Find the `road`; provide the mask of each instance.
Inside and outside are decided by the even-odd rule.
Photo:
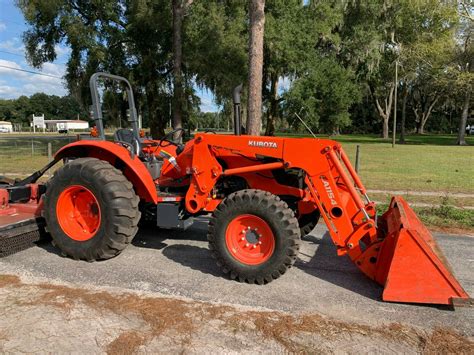
[[[265,286],[243,284],[230,280],[223,276],[208,252],[206,238],[207,220],[201,219],[187,232],[160,230],[142,230],[127,249],[119,256],[110,260],[92,263],[77,261],[60,256],[55,248],[48,242],[0,260],[0,274],[11,274],[71,284],[81,287],[108,286],[125,290],[137,290],[160,295],[185,297],[194,300],[254,307],[270,310],[277,310],[298,314],[315,313],[339,320],[377,326],[400,322],[418,328],[431,329],[438,327],[448,327],[468,336],[473,336],[474,308],[458,308],[454,311],[443,307],[385,303],[380,300],[382,288],[361,274],[347,258],[336,256],[335,249],[324,227],[319,225],[303,242],[300,257],[293,268],[281,278]],[[474,295],[474,238],[436,234],[436,240],[450,262],[456,276],[469,294]]]

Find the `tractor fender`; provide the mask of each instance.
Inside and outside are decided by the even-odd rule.
[[[55,160],[59,160],[68,157],[91,157],[106,161],[118,169],[122,171],[125,176],[132,184],[138,196],[147,202],[158,203],[157,199],[156,186],[149,172],[145,166],[135,154],[133,160],[129,151],[124,147],[109,141],[94,141],[83,140],[71,143],[61,148],[55,155]]]

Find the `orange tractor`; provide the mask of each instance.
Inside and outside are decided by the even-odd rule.
[[[1,252],[6,254],[38,237],[38,230],[47,229],[56,247],[71,258],[91,261],[111,258],[121,253],[137,233],[140,219],[154,223],[157,227],[187,229],[195,216],[211,214],[208,232],[209,248],[219,267],[233,279],[243,282],[264,284],[280,277],[292,266],[297,257],[301,238],[312,230],[321,216],[337,249],[338,256],[347,255],[363,273],[385,287],[382,298],[386,301],[443,304],[461,303],[470,298],[452,274],[432,236],[402,197],[394,197],[387,212],[380,216],[340,144],[326,139],[265,137],[240,135],[240,96],[234,91],[235,115],[235,135],[200,133],[185,144],[178,143],[172,138],[183,133],[182,129],[174,130],[158,141],[140,137],[132,89],[125,78],[97,72],[90,79],[97,138],[79,140],[60,149],[50,164],[22,181],[5,182],[0,187],[0,216]],[[114,136],[114,141],[105,140],[97,83],[99,78],[125,82],[129,105],[131,129],[119,129]],[[64,164],[45,185],[36,183],[40,176],[53,165],[62,160]]]

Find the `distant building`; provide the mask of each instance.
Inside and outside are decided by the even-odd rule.
[[[45,124],[48,131],[61,131],[78,130],[82,130],[89,129],[89,122],[81,120],[44,120],[44,124]]]
[[[0,121],[0,133],[9,133],[13,132],[13,126],[11,122],[5,121]]]

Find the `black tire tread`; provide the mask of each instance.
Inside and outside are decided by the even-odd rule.
[[[230,278],[242,282],[262,284],[268,283],[282,276],[295,263],[301,243],[299,225],[294,213],[283,200],[267,191],[252,189],[245,189],[233,193],[223,200],[214,212],[209,222],[208,233],[209,248],[218,265],[225,274],[229,274]],[[283,262],[273,268],[266,270],[263,274],[255,276],[241,275],[232,267],[218,251],[216,245],[216,237],[215,229],[220,217],[226,210],[243,204],[248,205],[258,205],[267,210],[271,211],[283,226],[282,232],[288,244],[283,258]]]
[[[53,235],[54,244],[64,253],[73,258],[90,261],[108,259],[120,254],[123,249],[132,241],[138,230],[138,224],[141,214],[138,208],[139,198],[135,193],[133,189],[133,185],[127,179],[120,170],[117,169],[107,162],[94,158],[79,158],[70,162],[57,170],[53,178],[48,184],[51,186],[57,182],[66,181],[72,172],[77,173],[86,180],[85,174],[86,170],[92,178],[96,182],[101,186],[101,196],[106,198],[108,202],[106,213],[111,222],[106,228],[104,239],[95,250],[82,251],[82,252],[69,250],[65,253],[60,239],[56,240]],[[48,207],[50,197],[47,190],[45,197],[45,217],[47,221],[55,217],[50,214],[54,209]]]

